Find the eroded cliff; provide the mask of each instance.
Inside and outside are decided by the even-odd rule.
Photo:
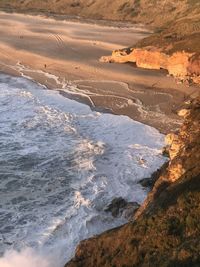
[[[182,51],[176,52],[171,55],[166,54],[163,52],[158,50],[154,47],[149,47],[147,48],[131,48],[120,50],[113,51],[112,56],[105,56],[101,57],[100,61],[107,63],[126,63],[130,62],[135,63],[137,67],[149,69],[163,69],[167,70],[169,74],[181,80],[187,80],[195,83],[200,84],[200,57],[198,53],[194,53]]]
[[[170,156],[169,164],[163,170],[153,189],[149,194],[146,201],[140,208],[135,216],[136,220],[116,229],[113,229],[93,238],[81,242],[77,248],[75,257],[65,267],[91,266],[92,267],[104,266],[111,267],[120,267],[124,266],[129,267],[152,266],[169,267],[200,266],[200,244],[199,240],[200,232],[200,141],[200,99],[194,99],[188,108],[181,111],[180,115],[185,117],[185,121],[178,134],[171,134],[167,136],[167,149]]]

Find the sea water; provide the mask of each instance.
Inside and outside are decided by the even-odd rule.
[[[146,196],[146,192],[138,183],[142,178],[150,176],[152,172],[162,165],[164,161],[161,151],[164,143],[164,137],[156,129],[132,120],[125,116],[120,116],[92,111],[88,106],[66,98],[60,95],[58,91],[50,90],[27,79],[0,74],[0,267],[7,267],[62,267],[74,255],[75,249],[80,241],[126,222],[124,218],[113,218],[111,214],[104,211],[106,207],[115,197],[122,197],[128,201],[142,202]]]

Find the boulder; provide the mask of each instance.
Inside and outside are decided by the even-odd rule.
[[[119,217],[121,216],[128,220],[132,218],[134,214],[139,207],[139,204],[136,202],[128,202],[121,197],[117,197],[119,198],[114,198],[110,204],[106,207],[105,211],[107,212],[111,212],[112,216],[115,217]]]

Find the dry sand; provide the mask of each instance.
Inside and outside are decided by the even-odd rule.
[[[122,24],[120,27],[114,26],[98,25],[93,22],[89,23],[85,23],[76,21],[68,21],[56,20],[39,16],[34,16],[18,14],[9,14],[0,12],[0,71],[16,75],[21,75],[28,76],[52,89],[56,89],[66,96],[87,103],[93,108],[120,114],[127,115],[132,118],[155,127],[164,133],[175,130],[179,127],[181,121],[174,112],[177,107],[181,105],[188,95],[197,90],[197,87],[188,87],[184,84],[177,84],[174,78],[167,77],[165,72],[140,69],[130,64],[107,64],[99,62],[99,58],[104,55],[109,55],[112,50],[122,48],[134,43],[143,38],[149,34],[143,27],[139,26],[126,27]]]

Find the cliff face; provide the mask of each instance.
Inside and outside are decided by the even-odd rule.
[[[184,123],[181,128],[178,134],[171,133],[166,136],[166,150],[169,155],[170,159],[168,167],[166,169],[155,184],[153,190],[149,194],[146,200],[134,217],[137,218],[144,212],[150,213],[148,212],[154,209],[155,201],[161,193],[167,194],[164,189],[168,190],[176,181],[181,183],[185,180],[190,179],[193,177],[198,177],[200,173],[200,164],[198,163],[200,159],[200,98],[193,101],[190,109],[183,109],[178,112],[180,116],[184,117]],[[198,183],[200,186],[200,179]]]
[[[200,58],[199,53],[194,53],[182,51],[176,52],[171,55],[169,55],[159,50],[154,47],[150,47],[146,48],[131,48],[120,50],[113,51],[112,56],[103,56],[100,60],[101,62],[118,63],[124,63],[131,62],[136,63],[137,67],[149,69],[166,69],[169,74],[182,80],[189,80],[200,84]]]
[[[146,266],[152,266],[173,267],[200,266],[200,244],[199,240],[200,232],[200,136],[200,99],[195,99],[188,110],[182,110],[179,114],[185,117],[185,121],[178,135],[172,134],[167,136],[166,140],[168,144],[167,149],[170,156],[170,160],[168,166],[164,168],[152,191],[145,202],[140,208],[135,216],[136,220],[125,225],[119,228],[113,229],[93,238],[81,242],[77,248],[75,257],[64,267],[105,266],[110,267],[127,266],[135,267]]]

